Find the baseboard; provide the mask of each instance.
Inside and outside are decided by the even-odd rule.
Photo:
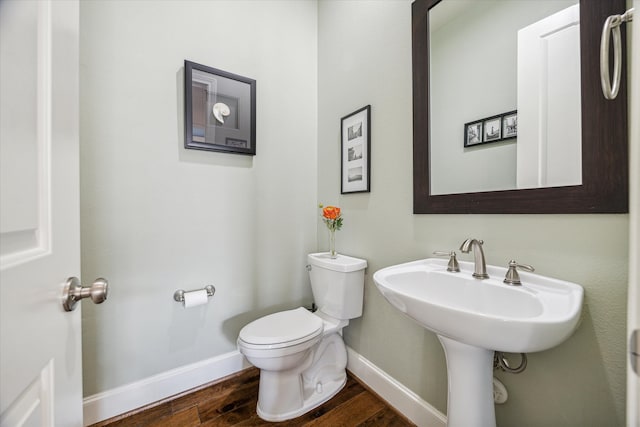
[[[83,400],[84,416],[84,425],[87,426],[162,400],[166,398],[217,380],[247,368],[251,366],[237,350],[216,357],[164,372],[148,378],[87,397]],[[351,348],[347,347],[348,357],[347,368],[370,388],[406,417],[420,427],[446,427],[446,416]]]
[[[87,426],[150,404],[227,376],[251,366],[237,350],[209,359],[178,368],[129,384],[84,398],[83,403],[84,417],[84,425]]]
[[[420,397],[383,371],[375,365],[352,349],[347,347],[348,358],[347,369],[351,372],[382,398],[411,421],[421,427],[446,427],[447,421],[446,416]]]

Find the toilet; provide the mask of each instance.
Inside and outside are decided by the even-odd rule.
[[[309,273],[313,295],[318,310],[313,313],[302,307],[267,315],[248,324],[240,331],[237,343],[239,350],[251,364],[260,369],[260,378],[257,408],[258,416],[267,421],[282,421],[297,417],[324,403],[340,391],[346,383],[347,352],[342,337],[342,329],[348,325],[349,319],[360,317],[362,313],[364,282],[364,271],[367,266],[366,260],[338,254],[336,258],[331,258],[328,253],[316,253],[307,255]]]

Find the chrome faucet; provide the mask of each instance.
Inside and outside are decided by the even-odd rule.
[[[474,253],[474,272],[472,276],[478,279],[485,279],[490,278],[486,271],[486,264],[483,250],[482,247],[484,241],[470,238],[464,241],[460,247],[460,250],[464,253],[469,253],[472,249]]]

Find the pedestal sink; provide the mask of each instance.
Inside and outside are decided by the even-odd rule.
[[[447,261],[440,259],[426,259],[383,268],[374,274],[373,279],[383,296],[395,307],[426,328],[436,333],[445,351],[448,374],[448,427],[495,427],[492,381],[494,351],[525,353],[545,350],[560,344],[572,334],[580,319],[584,289],[577,284],[524,272],[520,273],[522,286],[511,286],[503,283],[507,268],[486,266],[490,279],[478,280],[471,276],[474,269],[472,263],[460,262],[461,272],[447,272]]]

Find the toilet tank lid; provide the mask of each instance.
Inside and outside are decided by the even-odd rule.
[[[365,260],[340,254],[337,255],[337,258],[331,258],[328,252],[322,253],[314,253],[308,255],[308,261],[310,265],[328,269],[340,272],[350,272],[362,270],[367,267],[367,261]]]

